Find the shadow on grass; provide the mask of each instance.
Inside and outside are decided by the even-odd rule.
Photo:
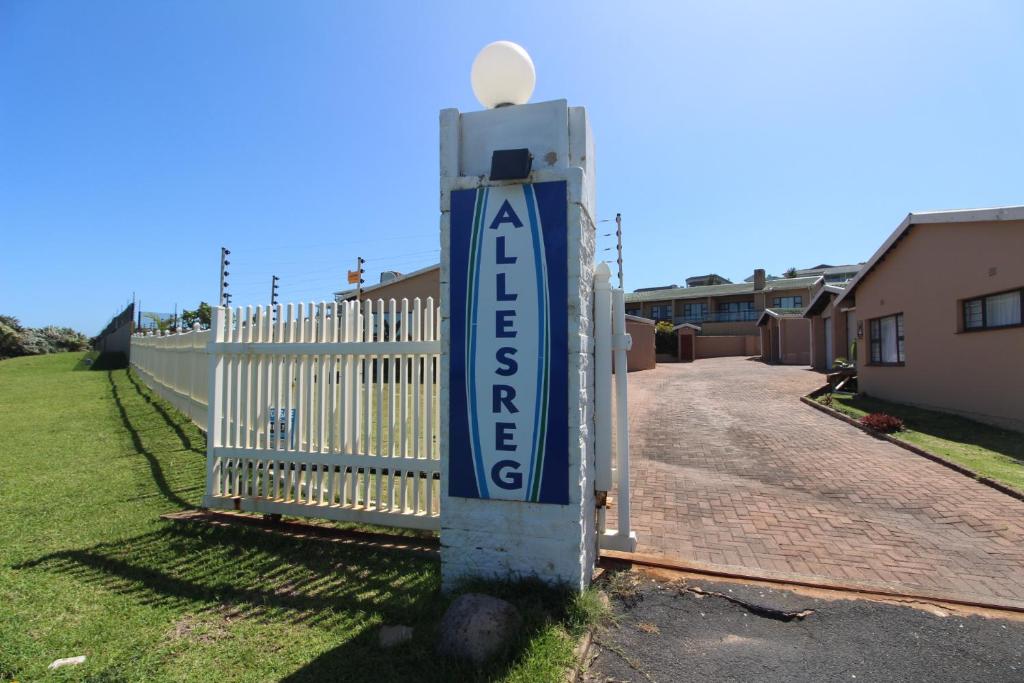
[[[121,352],[105,352],[100,354],[92,361],[91,370],[100,370],[104,371],[124,369],[128,368],[128,358],[126,354]]]
[[[110,384],[112,398],[117,407],[122,424],[131,437],[134,451],[145,458],[148,464],[152,478],[160,492],[166,499],[181,508],[194,508],[193,504],[183,498],[170,486],[159,459],[144,443],[140,432],[133,422],[126,407],[115,379],[113,371],[108,371],[108,380]],[[130,373],[126,373],[135,388],[147,401],[150,407],[164,419],[174,430],[186,450],[192,450],[191,443],[179,425],[176,425],[167,412],[155,404],[139,387],[132,378]]]
[[[958,443],[974,445],[1006,456],[1024,464],[1024,434],[982,423],[955,415],[893,403],[862,395],[847,395],[835,394],[837,402],[866,413],[882,412],[901,418],[908,429],[927,435]]]
[[[99,354],[95,351],[84,352],[75,365],[73,366],[72,371],[78,372],[79,371],[88,371],[93,369],[93,366]]]
[[[572,594],[533,584],[485,584],[466,586],[511,600],[523,613],[525,629],[503,657],[484,669],[437,657],[434,650],[438,621],[451,600],[440,592],[440,569],[438,560],[384,548],[350,547],[315,538],[302,539],[269,534],[253,529],[179,523],[160,530],[121,541],[52,553],[13,567],[17,571],[45,571],[60,574],[81,583],[127,597],[134,606],[171,608],[180,618],[235,624],[248,620],[329,630],[339,644],[300,667],[283,680],[406,681],[493,680],[503,678],[538,646],[535,641],[553,637],[551,624],[571,624]],[[376,629],[383,624],[404,624],[414,627],[414,639],[389,653],[379,650]],[[302,628],[280,644],[302,650]]]
[[[59,551],[19,565],[15,569],[41,569],[69,576],[80,582],[131,598],[137,605],[162,606],[185,612],[229,610],[238,619],[281,620],[297,624],[348,627],[372,612],[396,619],[408,616],[425,593],[436,587],[437,561],[382,549],[349,548],[312,539],[276,536],[249,529],[177,523],[160,530],[121,541],[100,544],[84,549]]]
[[[94,350],[85,352],[72,369],[72,371],[106,371],[122,369],[126,369],[129,364],[127,356],[123,353],[119,352],[109,352],[103,353]]]
[[[159,414],[168,427],[174,432],[186,450],[195,450],[191,440],[185,431],[182,425],[184,419],[183,415],[180,419],[175,419],[168,410],[161,405],[158,401],[154,400],[148,388],[144,388],[139,382],[133,371],[129,370],[126,374],[126,376],[140,397]]]

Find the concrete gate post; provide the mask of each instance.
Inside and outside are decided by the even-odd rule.
[[[597,554],[594,488],[594,367],[592,305],[595,242],[594,195],[594,152],[586,111],[561,100],[467,112],[447,108],[440,113],[441,285],[441,533],[443,585],[448,589],[465,577],[519,578],[532,576],[582,589],[589,584]]]

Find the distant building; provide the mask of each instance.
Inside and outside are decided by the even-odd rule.
[[[639,292],[654,291],[664,289],[672,289],[680,287],[676,284],[670,284],[672,285],[656,286],[636,289],[635,292]]]
[[[404,297],[412,303],[418,296],[425,304],[427,297],[433,297],[435,306],[440,304],[440,264],[436,264],[406,274],[402,274],[395,271],[385,271],[381,273],[379,284],[366,286],[362,290],[362,298],[372,300],[382,299],[387,300],[393,298],[400,302]],[[355,289],[351,289],[333,293],[335,300],[339,302],[354,300],[357,293]]]
[[[820,264],[812,268],[800,269],[796,270],[796,277],[823,276],[826,283],[840,283],[845,282],[855,277],[864,264],[854,264],[833,266],[828,264]],[[785,279],[785,276],[771,275],[767,275],[765,279],[769,281],[774,280]],[[753,282],[753,276],[745,278],[745,282]]]
[[[625,295],[626,313],[674,324],[691,323],[701,326],[701,335],[758,335],[757,320],[766,308],[803,309],[821,285],[822,276],[787,278],[767,281],[764,269],[757,269],[750,282],[703,285],[632,292]]]
[[[723,284],[732,284],[731,280],[725,278],[716,274],[710,274],[704,275],[690,277],[685,280],[687,287],[703,286],[707,286]]]
[[[796,273],[797,277],[803,277],[817,275],[821,275],[824,279],[826,283],[836,283],[845,282],[855,277],[864,265],[863,263],[834,266],[826,264],[821,264],[812,268],[802,269],[798,269]]]

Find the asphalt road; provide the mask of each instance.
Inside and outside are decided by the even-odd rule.
[[[1024,681],[1024,621],[957,614],[932,606],[927,610],[862,600],[830,600],[756,586],[701,581],[661,582],[630,572],[613,578],[610,584],[613,619],[596,633],[583,679],[589,683],[618,681],[666,683],[680,681],[945,681]]]

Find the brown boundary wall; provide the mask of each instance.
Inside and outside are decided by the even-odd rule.
[[[627,373],[640,370],[653,369],[656,365],[655,338],[655,326],[654,321],[645,322],[627,317],[626,322],[626,331],[632,338],[632,347],[627,353]]]
[[[717,336],[708,336],[696,335],[695,355],[696,359],[732,356],[752,356],[760,354],[757,336],[741,335]]]

